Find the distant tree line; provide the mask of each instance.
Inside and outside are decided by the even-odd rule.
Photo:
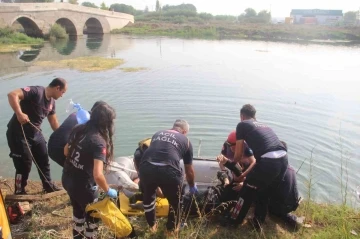
[[[238,17],[230,15],[213,15],[209,13],[197,13],[197,8],[192,4],[168,5],[161,6],[159,0],[156,0],[155,11],[149,11],[149,7],[147,5],[144,10],[138,10],[130,5],[115,3],[107,7],[104,1],[100,6],[98,6],[91,2],[87,1],[80,4],[83,6],[124,13],[134,15],[136,20],[149,21],[167,21],[175,23],[194,22],[199,23],[203,23],[211,21],[250,23],[269,23],[271,20],[271,14],[268,10],[263,10],[257,13],[253,8],[248,8],[241,14]],[[349,11],[344,14],[344,22],[352,24],[359,21],[360,15],[359,11]],[[45,2],[54,2],[54,0],[0,0],[0,2],[9,3],[15,2],[18,3]],[[72,4],[78,4],[78,0],[60,0],[61,2],[66,1]]]

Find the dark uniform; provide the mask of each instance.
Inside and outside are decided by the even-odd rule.
[[[60,126],[59,128],[52,133],[49,139],[48,146],[48,151],[50,158],[63,167],[66,158],[64,154],[64,148],[69,138],[70,134],[72,130],[78,123],[76,116],[76,112],[71,114],[70,114]]]
[[[286,171],[284,178],[280,182],[278,186],[275,185],[275,188],[270,187],[270,200],[268,208],[270,214],[274,215],[280,218],[292,226],[296,226],[297,221],[297,217],[289,213],[296,210],[299,204],[300,199],[298,191],[296,177],[296,173],[294,169],[289,165]],[[267,198],[260,198],[261,201]],[[260,205],[264,205],[262,202]]]
[[[17,118],[15,113],[8,124],[8,129],[6,134],[8,143],[10,150],[10,156],[13,160],[16,171],[15,182],[15,194],[26,194],[25,189],[31,168],[33,156],[38,168],[38,172],[45,191],[50,192],[54,191],[55,186],[51,182],[49,159],[45,140],[41,131],[39,131],[29,123],[23,125],[26,141],[23,135],[21,125],[17,119]],[[20,106],[23,113],[28,115],[30,122],[38,128],[40,128],[43,120],[47,116],[55,114],[55,100],[53,99],[48,100],[45,95],[45,87],[39,86],[32,86],[23,88],[24,99],[20,101]],[[28,142],[31,152],[29,152],[26,140]]]
[[[255,207],[255,218],[260,222],[264,221],[266,214],[268,205],[269,197],[267,190],[269,186],[273,186],[278,185],[281,180],[284,176],[288,165],[287,153],[285,148],[271,128],[252,119],[240,122],[237,126],[236,131],[236,140],[245,140],[248,145],[253,151],[256,160],[256,164],[252,171],[248,174],[244,183],[244,187],[240,191],[240,196],[237,204],[232,212],[231,217],[236,223],[241,223],[245,217],[252,203],[255,199],[257,194],[264,199]]]
[[[62,184],[69,195],[73,210],[73,217],[76,224],[74,230],[80,233],[87,219],[85,235],[87,237],[92,237],[94,230],[98,229],[96,223],[98,220],[89,216],[85,217],[86,213],[85,212],[86,205],[93,202],[97,198],[96,187],[95,189],[96,184],[93,176],[94,160],[95,159],[105,162],[106,158],[106,142],[100,135],[98,132],[89,132],[85,135],[77,136],[76,132],[79,130],[76,126],[71,134],[68,142],[69,146],[69,156],[64,165],[62,180]],[[78,144],[74,145],[75,137],[82,137],[77,140]],[[75,231],[73,235],[77,235]]]
[[[180,221],[175,219],[174,211],[179,218],[178,207],[180,203],[182,188],[184,177],[180,164],[180,160],[183,159],[185,164],[192,164],[193,156],[193,149],[191,143],[185,135],[173,130],[164,130],[158,132],[153,135],[150,146],[145,152],[141,160],[139,169],[140,173],[140,179],[144,192],[144,198],[143,203],[146,219],[150,227],[154,226],[155,222],[155,210],[156,188],[160,187],[164,195],[167,199],[172,208],[169,212],[168,219],[166,226],[169,231],[175,229],[175,223]]]

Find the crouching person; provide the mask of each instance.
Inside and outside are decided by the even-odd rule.
[[[97,197],[97,185],[112,198],[117,198],[117,191],[109,187],[103,174],[104,164],[108,164],[113,159],[113,143],[112,139],[114,130],[113,126],[113,122],[115,118],[115,110],[104,102],[93,109],[90,119],[86,124],[76,126],[70,134],[69,140],[64,149],[64,153],[67,157],[64,166],[62,178],[62,183],[70,198],[73,209],[73,217],[75,225],[73,229],[73,238],[95,238],[95,233],[97,229],[97,224],[98,220],[90,216],[86,216],[85,210],[86,206],[94,201]]]
[[[144,191],[144,198],[143,203],[146,219],[152,232],[157,231],[157,225],[155,220],[156,192],[157,187],[161,188],[171,207],[169,211],[167,224],[166,225],[168,232],[176,232],[179,225],[180,212],[178,211],[181,197],[183,178],[183,173],[180,164],[180,159],[184,160],[186,178],[189,185],[191,194],[198,191],[194,182],[194,170],[192,165],[193,155],[193,149],[189,140],[186,136],[189,130],[189,124],[184,120],[176,120],[172,129],[159,131],[153,135],[150,146],[145,152],[141,160],[139,167],[140,177],[140,181]]]
[[[271,189],[271,195],[268,208],[269,214],[277,217],[284,221],[288,225],[293,229],[299,229],[302,225],[303,221],[295,215],[291,213],[295,211],[299,205],[301,198],[299,194],[297,186],[296,173],[294,169],[289,165],[288,166],[285,175],[278,185],[274,185]],[[255,204],[265,205],[261,202],[263,199],[260,194],[259,201]],[[287,145],[283,140],[281,142],[287,150]]]

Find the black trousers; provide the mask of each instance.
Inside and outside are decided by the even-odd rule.
[[[38,167],[38,172],[43,185],[43,188],[47,191],[51,191],[52,187],[50,172],[50,167],[47,149],[46,142],[41,132],[36,132],[34,137],[28,137],[26,138],[29,145],[30,151],[29,150],[22,132],[18,132],[8,128],[6,133],[9,149],[10,147],[10,156],[13,160],[14,165],[16,170],[15,181],[15,193],[20,193],[25,192],[25,188],[27,184],[28,177],[31,170],[33,160],[31,154],[31,152]]]
[[[86,214],[85,209],[87,205],[93,202],[98,196],[95,190],[93,190],[91,185],[79,184],[79,179],[75,179],[70,175],[63,173],[62,178],[62,183],[70,198],[71,203],[73,210],[73,220],[74,224],[73,229],[73,238],[94,238],[97,230],[98,226],[99,219],[92,217],[88,214]]]
[[[180,210],[180,206],[182,198],[182,192],[183,176],[182,172],[177,170],[170,166],[157,166],[152,164],[148,162],[143,162],[140,166],[139,173],[140,171],[140,180],[142,185],[143,191],[143,203],[145,214],[146,219],[150,227],[154,226],[156,219],[155,213],[156,199],[156,188],[160,187],[165,197],[169,201],[170,207],[168,216],[167,225],[166,223],[167,230],[171,231],[175,229],[179,226],[181,214]]]
[[[255,218],[259,220],[260,222],[264,221],[267,213],[268,206],[270,194],[269,193],[269,188],[279,183],[283,178],[285,173],[288,166],[288,159],[286,154],[284,157],[275,159],[267,158],[263,158],[258,162],[256,164],[252,171],[248,175],[244,183],[244,187],[239,192],[240,196],[237,204],[234,208],[231,213],[231,219],[238,223],[242,223],[242,222],[255,199],[256,199],[255,212]]]

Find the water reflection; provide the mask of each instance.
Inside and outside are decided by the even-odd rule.
[[[57,61],[77,58],[87,56],[106,56],[114,58],[118,56],[117,52],[131,48],[133,44],[133,39],[124,37],[120,38],[118,35],[100,34],[93,34],[75,38],[61,39],[47,42],[42,46],[38,48],[33,48],[30,50],[11,53],[0,54],[0,73],[0,77],[5,75],[27,71],[33,69],[37,71],[40,70],[37,68],[33,68],[34,63],[38,61]]]
[[[86,47],[91,50],[96,50],[100,48],[102,44],[104,37],[104,35],[102,34],[90,34],[87,36],[86,43]]]
[[[75,50],[77,42],[76,40],[72,39],[68,38],[70,39],[58,39],[50,41],[50,45],[55,49],[56,49],[59,54],[64,55],[69,55]]]
[[[40,49],[30,49],[32,50],[23,51],[19,51],[18,54],[19,59],[25,62],[30,62],[35,60],[38,56],[40,52]]]

